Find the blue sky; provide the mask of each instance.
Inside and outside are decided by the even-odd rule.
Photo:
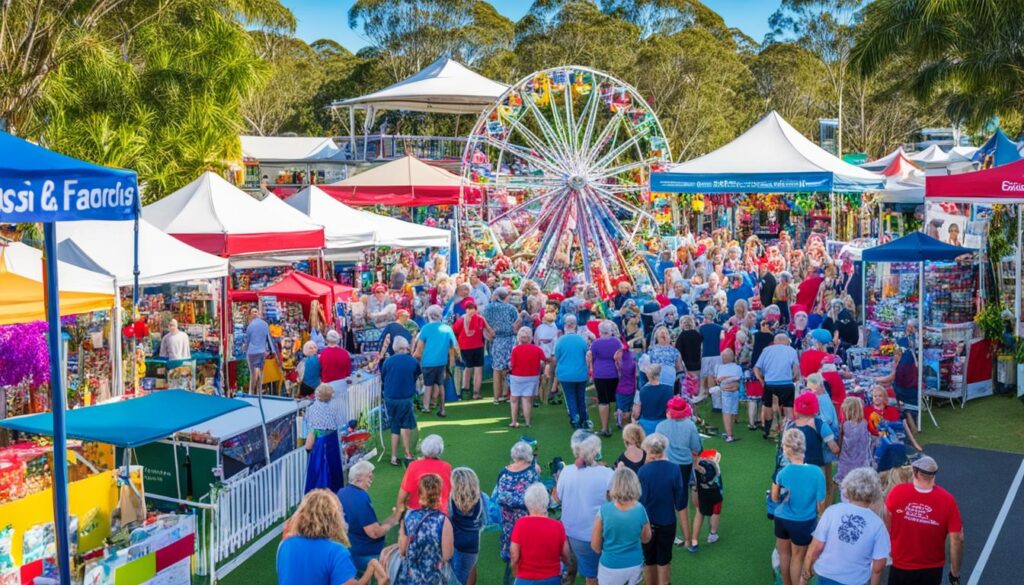
[[[354,52],[366,45],[366,41],[348,27],[346,14],[355,0],[282,0],[293,12],[298,20],[297,35],[308,42],[323,38],[332,38]],[[706,5],[721,14],[729,26],[739,28],[757,41],[761,41],[768,30],[767,19],[779,6],[779,0],[703,0]],[[529,8],[531,2],[527,0],[490,0],[500,12],[513,20],[518,20]]]

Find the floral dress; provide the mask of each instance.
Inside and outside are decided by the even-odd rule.
[[[492,342],[490,352],[493,370],[504,371],[509,369],[512,348],[515,344],[516,335],[515,324],[518,318],[518,311],[509,303],[498,301],[493,301],[486,306],[481,313],[494,332],[495,336]]]
[[[673,386],[676,381],[676,377],[677,373],[676,368],[677,362],[681,359],[681,355],[675,347],[670,345],[661,345],[655,344],[650,347],[647,353],[650,363],[661,365],[661,375],[660,379],[662,384]],[[678,373],[685,373],[685,366],[684,371]]]
[[[501,510],[502,528],[500,554],[503,561],[507,562],[511,559],[509,551],[511,534],[516,521],[528,514],[524,499],[525,493],[528,487],[541,479],[533,464],[524,469],[514,472],[504,468],[499,474],[496,485],[497,499]]]
[[[445,516],[437,510],[429,509],[415,509],[407,512],[404,522],[404,528],[409,544],[394,581],[395,585],[441,585],[443,562],[441,545]]]

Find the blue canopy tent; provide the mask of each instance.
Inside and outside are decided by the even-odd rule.
[[[997,128],[995,132],[973,156],[973,160],[981,163],[982,168],[988,168],[1000,166],[1021,160],[1021,156],[1018,150],[1018,144],[1009,138],[1001,129]]]
[[[913,232],[905,236],[882,245],[862,250],[862,262],[885,263],[894,262],[917,263],[919,267],[918,280],[919,291],[918,302],[917,352],[915,356],[918,373],[917,425],[921,426],[921,398],[923,390],[923,369],[922,364],[924,319],[923,321],[924,298],[924,266],[927,261],[951,261],[961,256],[974,253],[976,250],[944,243],[921,232]]]
[[[182,390],[164,390],[137,398],[106,404],[84,407],[69,411],[66,416],[66,431],[68,437],[85,441],[105,443],[128,449],[137,447],[172,436],[177,432],[242,408],[253,406],[242,400],[200,394]],[[41,413],[0,420],[0,427],[18,431],[49,436],[53,434],[53,413]]]
[[[107,168],[59,154],[6,133],[0,133],[0,222],[15,223],[42,223],[44,235],[46,297],[51,379],[52,414],[49,419],[54,442],[53,489],[57,560],[61,583],[70,583],[70,553],[68,529],[67,466],[65,423],[65,391],[60,370],[60,328],[56,222],[84,220],[136,220],[135,249],[139,249],[137,223],[140,207],[137,177],[133,171]],[[139,273],[136,252],[135,273],[136,281]]]

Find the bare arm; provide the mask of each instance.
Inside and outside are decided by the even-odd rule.
[[[812,574],[813,565],[819,557],[823,550],[824,546],[824,542],[814,538],[808,548],[803,563],[802,582],[809,580]]]
[[[872,561],[872,571],[870,585],[880,585],[882,575],[887,563],[887,559],[877,559]]]
[[[641,537],[641,543],[645,544],[649,543],[652,537],[652,530],[650,522],[646,522],[643,527]]]
[[[305,443],[305,450],[310,452],[315,443],[315,432],[311,430],[307,435]]]
[[[591,541],[591,548],[595,553],[600,554],[603,547],[603,523],[600,514],[598,514],[595,519]]]
[[[442,548],[442,558],[444,561],[448,561],[452,558],[454,550],[454,534],[452,525],[449,519],[445,518],[442,533],[441,550]]]
[[[564,541],[561,553],[561,557],[562,563],[568,566],[572,558],[572,556],[568,540]]]
[[[950,573],[956,576],[960,576],[960,572],[963,556],[964,533],[962,529],[960,532],[949,533],[950,553]]]
[[[405,530],[404,522],[400,529],[398,541],[399,549],[401,556],[405,556],[407,552],[409,544],[409,540]]]
[[[377,522],[364,526],[363,529],[366,534],[369,538],[376,539],[384,537],[391,529],[399,523],[399,516],[397,512],[393,510],[392,514],[382,522]]]
[[[404,511],[406,507],[406,503],[410,494],[401,487],[399,490],[394,513],[400,515],[402,511]]]
[[[521,553],[519,545],[515,542],[511,542],[509,550],[510,558],[510,564],[511,574],[514,576],[517,572],[519,561],[520,563]]]
[[[781,501],[781,487],[778,483],[773,483],[771,487],[771,498],[773,502],[777,503]]]

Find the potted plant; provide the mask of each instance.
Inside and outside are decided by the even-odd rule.
[[[1021,362],[1015,359],[1015,352],[1008,355],[1004,351],[1004,336],[1007,330],[1003,309],[999,303],[991,303],[976,315],[975,320],[983,338],[991,342],[994,353],[999,356],[993,366],[995,370],[993,379],[1002,384],[1010,384],[1014,382],[1009,379],[1016,371],[1013,366],[1001,369],[996,366],[1001,361],[1015,360],[1017,364]]]

